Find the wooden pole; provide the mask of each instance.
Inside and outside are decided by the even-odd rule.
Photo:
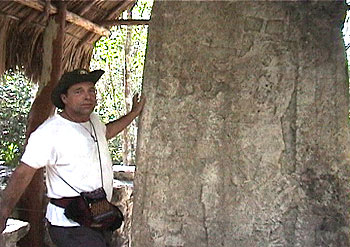
[[[0,49],[2,52],[0,54],[0,74],[3,74],[5,70],[6,58],[6,41],[8,25],[8,21],[6,21],[5,24],[2,24],[6,27],[0,30]]]
[[[87,30],[100,35],[103,36],[109,36],[110,32],[109,30],[94,23],[78,15],[68,11],[66,13],[66,21],[70,22]],[[37,1],[19,0],[13,0],[21,4],[37,10],[43,12],[45,11],[45,6],[41,4],[41,3]],[[47,5],[50,14],[56,14],[58,10],[57,9],[57,8],[50,4]]]
[[[135,4],[136,0],[127,0],[120,5],[115,7],[115,9],[111,10],[109,15],[104,19],[108,19],[113,18],[120,16],[121,13],[126,9],[132,5]],[[92,36],[92,34],[91,33],[87,33],[76,46],[76,49],[78,49],[88,41]]]
[[[125,102],[126,114],[131,109],[131,105],[129,101],[131,92],[130,87],[131,89],[131,82],[132,84],[130,69],[131,71],[131,53],[130,55],[131,47],[131,39],[132,27],[128,26],[127,29],[127,34],[125,42],[124,57],[125,58],[124,65],[124,98]],[[129,136],[130,134],[130,128],[128,127],[123,130],[122,134],[123,138],[123,162],[126,166],[131,164],[130,155],[131,150],[130,147],[131,145]],[[131,19],[132,17],[132,13],[130,9],[128,9],[127,13],[127,17]]]
[[[43,65],[41,77],[41,89],[33,104],[29,115],[27,127],[27,139],[34,130],[50,116],[54,113],[55,108],[51,102],[51,93],[58,81],[62,73],[62,68],[63,46],[65,29],[66,7],[66,3],[61,0],[58,13],[55,17],[50,19],[44,33],[43,47],[44,51],[43,56]],[[40,168],[34,176],[26,191],[20,200],[18,208],[23,210],[18,211],[21,218],[29,222],[31,227],[29,233],[20,241],[19,246],[24,247],[40,247],[44,246],[44,212],[46,204],[44,199],[45,195],[45,191],[43,170]]]
[[[108,26],[123,25],[149,25],[150,21],[151,20],[126,20],[121,19],[117,20],[111,20],[100,22],[99,24],[103,26],[110,27]]]

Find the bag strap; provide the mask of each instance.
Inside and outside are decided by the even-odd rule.
[[[101,180],[102,188],[104,187],[103,178],[102,165],[100,151],[98,139],[95,128],[90,119],[89,120],[89,121],[91,125],[94,132],[95,138],[96,138],[96,142],[95,142],[97,147],[99,162],[100,168]],[[63,179],[55,169],[53,169],[58,177],[71,188],[76,192],[79,194],[81,193],[72,186],[64,179]]]
[[[61,177],[55,169],[53,169],[58,177],[71,188],[76,192],[79,194],[81,193],[72,186],[64,179]]]
[[[98,153],[98,155],[100,167],[101,180],[102,188],[104,187],[103,178],[102,166],[101,159],[100,151],[98,139],[96,132],[95,127],[92,123],[90,119],[89,120],[89,121],[91,125],[94,132],[95,138],[96,138],[96,142]]]

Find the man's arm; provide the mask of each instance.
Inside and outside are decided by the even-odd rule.
[[[114,121],[107,124],[106,127],[106,139],[110,139],[114,137],[130,124],[142,111],[146,101],[144,96],[141,96],[139,102],[138,99],[138,95],[133,96],[133,104],[132,108],[130,112],[124,116]]]
[[[16,204],[25,190],[32,179],[34,175],[37,170],[29,166],[22,162],[21,162],[9,179],[9,182],[2,194],[0,201],[0,235],[6,227],[6,220],[11,214]]]

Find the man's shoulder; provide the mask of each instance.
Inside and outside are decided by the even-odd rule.
[[[46,120],[39,126],[35,132],[49,132],[53,130],[54,131],[58,129],[60,125],[61,126],[65,124],[64,123],[59,115],[55,115],[50,117]]]
[[[100,120],[100,118],[98,114],[94,112],[93,111],[90,115],[90,119],[95,120],[101,121]]]
[[[48,126],[59,124],[61,122],[60,120],[60,116],[57,114],[54,115],[45,120],[39,127],[40,128],[42,128]]]
[[[104,126],[104,124],[101,119],[99,115],[93,112],[92,114],[91,112],[90,119],[93,123],[103,124]]]

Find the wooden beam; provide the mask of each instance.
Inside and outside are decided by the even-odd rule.
[[[5,13],[3,13],[0,9],[0,15],[15,21],[21,21],[21,19],[15,16]],[[43,30],[47,27],[46,26],[40,23],[38,23],[33,21],[27,24],[34,26]],[[66,31],[66,35],[67,35],[80,42],[81,38],[74,35]],[[93,43],[89,43],[89,45],[93,46]],[[1,38],[1,34],[0,36]],[[2,54],[1,52],[0,54]]]
[[[122,3],[122,4],[117,6],[113,9],[111,10],[109,15],[105,18],[106,20],[114,18],[112,19],[114,19],[119,17],[121,13],[127,9],[131,6],[135,4],[136,0],[127,0]]]
[[[5,23],[1,23],[3,24],[3,26],[0,30],[0,50],[2,51],[0,54],[0,75],[2,75],[5,71],[6,58],[7,48],[6,50],[7,35],[9,24],[8,26],[9,20],[6,19]]]
[[[102,36],[107,36],[111,35],[109,30],[94,23],[82,17],[71,12],[67,11],[66,20],[89,31],[93,32]],[[36,0],[13,0],[16,2],[29,7],[37,10],[43,12],[45,11],[45,7],[41,3]],[[57,8],[50,4],[48,4],[48,6],[50,14],[55,14],[58,12]]]
[[[149,25],[150,20],[108,20],[110,21],[105,21],[98,23],[102,26],[111,27],[109,26],[120,25]]]
[[[119,17],[121,13],[136,2],[136,0],[127,0],[122,3],[122,4],[117,6],[113,9],[109,12],[111,13],[104,19],[108,19],[107,20],[114,17]],[[91,37],[92,36],[91,33],[87,33],[81,40],[77,45],[76,47],[77,49],[79,48],[87,42]]]

